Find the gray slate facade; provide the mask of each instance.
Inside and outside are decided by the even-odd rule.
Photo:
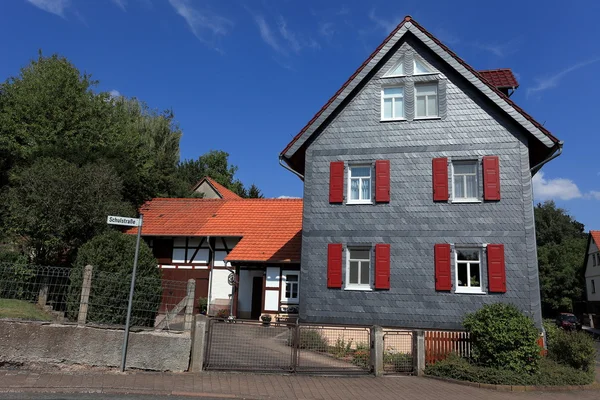
[[[301,321],[320,323],[339,323],[433,329],[460,329],[464,314],[475,311],[485,304],[497,302],[514,303],[541,326],[541,313],[534,224],[533,203],[528,140],[536,140],[471,83],[412,34],[407,34],[392,47],[366,78],[310,140],[305,153],[303,226],[299,317]],[[455,261],[452,261],[452,292],[435,291],[434,244],[448,243],[453,246],[472,245],[482,248],[481,271],[482,290],[487,293],[486,243],[505,244],[507,293],[463,294],[455,293]],[[482,198],[481,158],[488,155],[499,156],[502,200],[467,204],[433,202],[432,194],[432,158],[446,157],[450,160],[478,159],[479,194]],[[378,243],[389,243],[391,247],[390,290],[363,291],[327,288],[327,243],[342,243],[345,282],[347,247],[356,245],[373,247]],[[347,167],[350,163],[373,164],[377,160],[390,160],[391,170],[390,203],[357,205],[329,203],[329,169],[331,161],[345,161]],[[439,119],[415,120],[414,85],[419,82],[438,82]],[[396,84],[403,85],[406,121],[381,122],[381,87]],[[425,62],[436,73],[411,77],[415,55]],[[383,76],[402,59],[406,77],[388,78]]]

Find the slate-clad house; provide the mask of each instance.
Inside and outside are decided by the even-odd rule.
[[[587,247],[584,261],[585,269],[586,295],[588,312],[598,315],[600,315],[600,231],[594,231],[590,230],[589,234]]]
[[[562,143],[507,97],[519,86],[510,70],[476,71],[411,18],[407,16],[281,153],[280,160],[305,181],[301,256],[300,319],[307,322],[356,324],[449,329],[460,328],[463,316],[490,302],[509,302],[517,305],[541,324],[541,317],[531,178],[541,166],[561,153]]]

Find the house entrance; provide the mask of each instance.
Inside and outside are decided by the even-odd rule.
[[[257,320],[260,316],[262,312],[263,296],[263,276],[253,277],[252,294],[251,317],[251,319]]]

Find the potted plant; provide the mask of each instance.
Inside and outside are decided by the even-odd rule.
[[[198,311],[200,314],[205,315],[207,314],[207,307],[208,299],[205,297],[199,297],[197,301],[197,305]]]
[[[265,314],[261,316],[261,321],[262,319],[263,326],[269,326],[271,322],[272,318],[272,316],[268,314]]]

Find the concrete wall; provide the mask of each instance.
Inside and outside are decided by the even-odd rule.
[[[465,314],[479,309],[482,305],[497,302],[515,303],[541,326],[541,315],[529,161],[528,138],[524,131],[466,80],[409,34],[380,63],[373,76],[317,136],[306,151],[300,299],[300,319],[307,322],[373,325],[422,328],[459,329]],[[488,243],[505,244],[507,290],[505,294],[487,293],[486,254],[482,249],[482,295],[455,293],[456,283],[454,261],[452,267],[453,291],[440,293],[435,290],[434,247],[436,243],[480,247]],[[486,155],[499,156],[502,200],[495,202],[482,201],[472,204],[440,203],[432,201],[432,159],[438,157],[453,159],[480,159]],[[391,289],[383,291],[327,289],[327,243],[338,243],[373,247],[377,243],[391,243]],[[332,161],[369,164],[381,159],[391,160],[391,202],[384,204],[350,205],[329,203],[329,166]],[[439,119],[414,120],[414,88],[416,83],[437,81],[439,100]],[[381,89],[389,84],[404,85],[406,121],[381,122]],[[438,73],[431,75],[384,78],[385,73],[403,57],[406,73],[410,75],[415,53]],[[482,179],[479,179],[479,194],[482,194]]]
[[[79,364],[97,366],[120,367],[123,338],[123,330],[73,326],[31,322],[0,321],[0,362],[29,362]],[[189,333],[176,333],[144,331],[130,333],[127,368],[134,368],[161,371],[171,371],[182,372],[188,369],[190,359],[191,341]]]

